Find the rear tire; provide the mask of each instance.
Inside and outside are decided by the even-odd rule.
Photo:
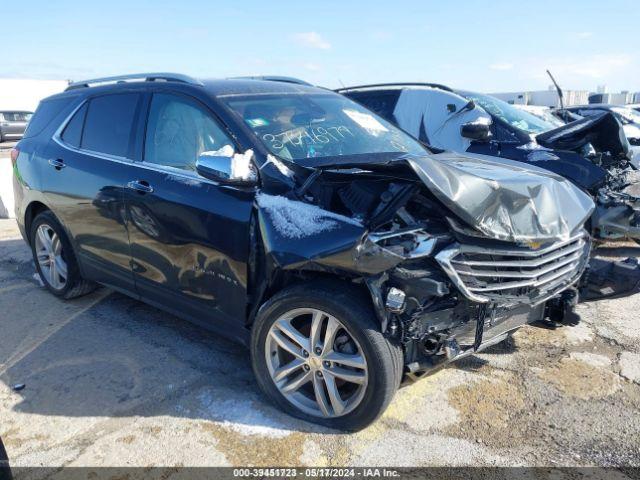
[[[388,406],[400,384],[403,370],[403,354],[401,346],[393,342],[382,334],[369,297],[351,286],[323,281],[293,286],[278,293],[260,308],[252,330],[251,349],[252,366],[260,389],[281,409],[295,417],[331,428],[354,431],[364,428],[376,420]],[[282,322],[286,322],[285,327],[294,326],[293,337],[300,335],[298,344],[288,336],[283,336]],[[290,346],[299,347],[295,356],[280,348],[282,338]],[[317,341],[312,341],[315,317],[320,318]],[[278,380],[278,373],[293,364],[299,366]],[[292,392],[290,386],[306,378],[310,378]]]
[[[41,280],[47,289],[56,296],[66,299],[72,299],[89,293],[98,287],[95,283],[84,280],[81,276],[76,257],[71,244],[62,226],[55,216],[51,211],[44,211],[36,216],[31,225],[30,238],[32,253],[37,272]]]

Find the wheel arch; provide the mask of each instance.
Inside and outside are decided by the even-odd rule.
[[[295,285],[307,285],[311,288],[338,288],[350,291],[371,303],[372,309],[376,308],[371,298],[370,290],[362,279],[345,277],[328,272],[309,270],[279,270],[274,273],[271,280],[265,286],[263,294],[256,301],[247,318],[247,327],[251,328],[260,309],[269,299],[281,291]]]
[[[31,240],[30,235],[32,222],[39,214],[45,211],[50,211],[51,209],[46,205],[40,201],[34,200],[29,204],[25,210],[24,219],[24,226],[26,234],[26,239],[29,244],[31,244]]]

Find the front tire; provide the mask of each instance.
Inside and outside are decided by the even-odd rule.
[[[32,253],[38,274],[45,287],[56,296],[66,299],[70,299],[84,295],[96,289],[95,283],[86,281],[81,277],[74,251],[62,226],[51,211],[43,211],[33,221],[31,227],[30,234]]]
[[[366,427],[380,416],[391,401],[400,383],[402,374],[403,356],[401,347],[383,335],[372,308],[370,298],[355,288],[324,282],[315,282],[288,288],[278,293],[261,307],[252,330],[251,350],[252,364],[257,381],[263,392],[285,412],[307,421],[342,430],[356,431]]]

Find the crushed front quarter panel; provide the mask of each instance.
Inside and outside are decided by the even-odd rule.
[[[576,150],[588,144],[592,145],[598,152],[607,152],[615,157],[622,155],[631,160],[631,147],[624,132],[622,126],[613,113],[608,112],[598,116],[589,116],[535,136],[537,143],[545,147],[560,150]]]

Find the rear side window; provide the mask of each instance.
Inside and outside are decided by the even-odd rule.
[[[84,122],[87,110],[87,104],[85,103],[74,115],[65,128],[61,136],[62,140],[66,143],[77,148],[79,148],[81,142],[82,132]]]
[[[32,118],[31,118],[24,135],[24,139],[35,136],[41,133],[49,124],[74,98],[72,97],[65,97],[56,99],[41,101]]]
[[[84,129],[82,135],[81,148],[120,157],[128,157],[129,146],[134,118],[140,95],[133,93],[128,94],[114,94],[97,97],[90,100],[84,123]]]

